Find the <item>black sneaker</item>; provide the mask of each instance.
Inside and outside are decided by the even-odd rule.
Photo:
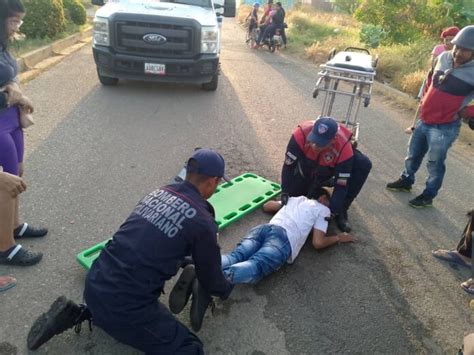
[[[409,205],[414,208],[419,208],[432,207],[432,198],[422,194],[409,201]]]
[[[28,348],[34,351],[53,337],[79,324],[86,319],[90,319],[90,314],[85,305],[78,305],[62,296],[59,296],[47,312],[42,314],[34,323],[28,334],[27,341]]]
[[[212,298],[201,286],[196,277],[193,282],[192,289],[192,300],[190,314],[191,325],[193,330],[197,332],[201,329],[203,319],[207,309],[209,306],[214,307],[214,302],[213,304]]]
[[[351,230],[352,229],[350,224],[348,220],[347,213],[345,210],[344,212],[338,215],[337,214],[335,218],[338,228],[343,232],[349,233]]]
[[[386,188],[393,191],[397,191],[410,192],[411,190],[412,185],[406,182],[404,179],[400,178],[396,181],[391,183],[386,184]]]
[[[192,290],[193,281],[195,278],[195,268],[193,264],[189,264],[185,266],[179,278],[173,288],[169,296],[169,307],[172,313],[179,314],[183,310],[187,303],[191,294]]]

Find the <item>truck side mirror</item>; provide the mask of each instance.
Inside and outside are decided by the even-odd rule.
[[[106,3],[105,2],[104,0],[91,0],[91,1],[93,5],[102,6]]]
[[[224,11],[223,16],[226,17],[235,17],[236,13],[236,4],[235,0],[225,0],[224,5]],[[94,1],[96,0],[92,0]]]

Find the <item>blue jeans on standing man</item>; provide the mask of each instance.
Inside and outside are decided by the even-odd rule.
[[[279,226],[268,224],[264,224],[256,227],[251,230],[230,254],[222,255],[222,266],[223,272],[227,279],[234,284],[245,283],[256,283],[264,277],[272,273],[277,270],[287,261],[291,254],[291,247],[285,229]]]
[[[459,135],[461,123],[459,120],[446,124],[425,124],[423,121],[419,120],[416,125],[409,142],[408,153],[405,162],[405,169],[402,174],[402,179],[409,184],[413,185],[415,181],[415,174],[418,170],[425,155],[428,154],[428,158],[427,167],[429,176],[426,181],[426,186],[422,195],[432,198],[436,197],[440,188],[441,188],[446,169],[445,164],[445,160],[449,149]]]

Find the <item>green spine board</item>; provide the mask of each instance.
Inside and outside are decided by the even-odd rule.
[[[213,196],[208,200],[215,209],[215,217],[219,230],[224,228],[253,211],[261,206],[267,201],[280,194],[281,190],[280,185],[252,173],[245,173],[233,179],[229,182],[219,185]],[[106,244],[111,239],[108,239],[88,249],[77,254],[76,259],[85,269],[89,270],[92,264]]]

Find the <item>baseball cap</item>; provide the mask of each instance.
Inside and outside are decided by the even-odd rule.
[[[459,28],[455,26],[451,26],[443,30],[440,37],[443,38],[449,37],[453,37],[457,35],[457,34],[460,30]]]
[[[308,135],[307,140],[315,144],[320,147],[324,147],[328,145],[335,136],[338,130],[338,124],[335,120],[330,117],[319,117],[315,122],[312,130],[310,134]]]
[[[202,148],[195,151],[193,155],[189,158],[187,166],[187,172],[195,173],[212,177],[218,177],[228,182],[231,180],[224,174],[225,168],[225,162],[222,156],[214,150],[206,148]],[[193,161],[192,165],[189,161]]]

